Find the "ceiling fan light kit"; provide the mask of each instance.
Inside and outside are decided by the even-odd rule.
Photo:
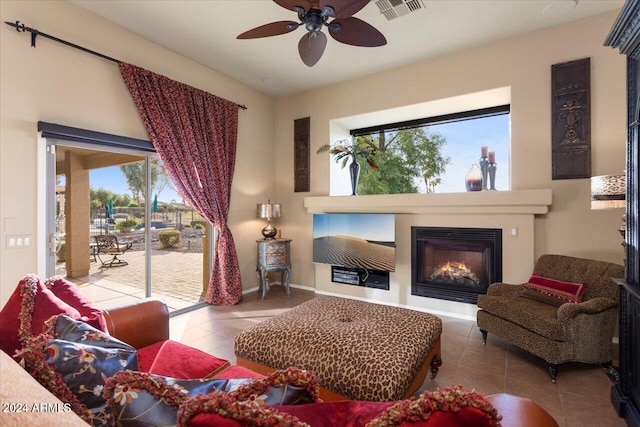
[[[314,66],[322,56],[326,47],[327,39],[326,35],[321,31],[323,27],[327,27],[329,33],[336,41],[350,45],[366,47],[374,47],[386,45],[386,39],[383,34],[369,24],[352,16],[368,4],[370,0],[272,0],[277,4],[298,14],[299,22],[291,21],[277,21],[257,27],[238,35],[236,39],[249,39],[267,37],[289,33],[302,25],[308,31],[298,42],[298,52],[304,64],[310,67]]]

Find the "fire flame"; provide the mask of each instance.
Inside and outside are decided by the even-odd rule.
[[[480,280],[465,264],[464,262],[453,262],[449,260],[444,264],[440,265],[436,271],[431,275],[431,279],[436,280],[441,280],[450,281],[457,283],[479,284]]]
[[[464,263],[465,262],[455,262],[447,261],[447,263],[438,268],[444,272],[451,272],[455,270],[458,270],[469,271],[469,270]]]

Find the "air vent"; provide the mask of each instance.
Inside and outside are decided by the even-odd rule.
[[[422,0],[378,0],[374,3],[379,7],[380,11],[388,20],[392,20],[409,13],[416,12],[419,10],[424,8],[424,4]]]

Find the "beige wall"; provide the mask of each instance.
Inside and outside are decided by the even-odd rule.
[[[37,196],[36,191],[37,121],[45,121],[148,140],[142,122],[115,64],[39,37],[36,49],[29,48],[30,37],[2,23],[0,27],[0,95],[0,307],[4,303],[22,276],[36,271]],[[26,25],[116,58],[145,68],[249,107],[239,113],[238,153],[231,202],[230,225],[237,245],[244,288],[256,287],[255,268],[255,241],[262,226],[255,216],[255,204],[274,196],[273,170],[274,158],[272,154],[274,113],[273,99],[232,79],[141,38],[64,2],[50,1],[4,1],[0,2],[0,21],[21,21]],[[6,250],[5,237],[14,234],[31,235],[33,244],[27,248]]]
[[[504,87],[511,87],[511,189],[552,189],[553,203],[549,213],[535,219],[535,257],[547,252],[593,258],[621,263],[623,255],[617,230],[620,224],[622,211],[591,211],[589,199],[590,183],[588,179],[551,181],[551,127],[550,68],[551,64],[591,57],[592,175],[622,173],[625,162],[626,115],[624,58],[612,49],[602,46],[618,12],[612,12],[450,55],[429,60],[374,75],[276,100],[275,126],[276,157],[282,166],[276,169],[277,201],[283,205],[283,217],[280,223],[284,236],[292,239],[293,283],[314,285],[319,289],[367,298],[371,292],[346,290],[344,286],[317,282],[312,258],[311,231],[312,217],[303,207],[303,197],[329,194],[329,156],[313,154],[321,144],[336,142],[330,139],[330,120]],[[311,192],[293,193],[293,120],[307,116],[311,117]],[[391,293],[376,293],[376,299],[435,308],[434,302],[411,300],[407,270],[410,263],[410,250],[402,246],[396,253],[396,271],[391,278]],[[407,245],[410,225],[426,225],[433,220],[440,224],[442,218],[400,216],[396,231],[398,244]],[[510,274],[514,277],[525,277],[533,260],[523,260],[523,269]],[[441,310],[467,312],[453,303]]]
[[[315,287],[315,268],[311,261],[311,216],[303,207],[303,197],[328,194],[328,157],[313,154],[320,145],[329,142],[329,120],[430,101],[501,87],[510,87],[512,99],[512,189],[551,188],[554,198],[550,213],[535,220],[536,255],[553,252],[620,262],[620,239],[616,231],[620,221],[621,211],[590,211],[588,179],[552,181],[550,157],[550,64],[591,56],[592,92],[592,175],[619,173],[624,167],[625,133],[625,99],[624,60],[615,50],[601,46],[617,14],[610,13],[584,20],[317,90],[274,100],[234,80],[110,24],[62,1],[0,1],[0,18],[4,21],[20,20],[27,25],[248,106],[249,110],[240,112],[238,152],[231,207],[230,224],[237,245],[244,289],[255,287],[255,241],[263,222],[254,218],[255,204],[269,198],[283,205],[284,215],[277,224],[285,237],[292,238],[293,283]],[[5,302],[20,276],[37,270],[36,247],[6,250],[5,241],[7,234],[28,234],[35,238],[37,231],[36,159],[37,155],[36,124],[39,120],[144,139],[147,133],[114,64],[38,37],[38,48],[30,49],[30,38],[3,24],[0,28],[0,306]],[[311,193],[293,193],[293,119],[311,116]],[[392,277],[396,287],[394,300],[416,304],[408,296],[405,270]],[[417,216],[400,218],[398,234],[406,232],[407,227],[430,219]],[[397,267],[407,268],[410,253],[405,246],[398,250]],[[320,289],[332,289],[330,283],[317,283]],[[397,241],[406,246],[404,233]],[[455,305],[441,310],[456,311]]]

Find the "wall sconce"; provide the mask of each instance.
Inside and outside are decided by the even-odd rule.
[[[625,174],[607,175],[591,177],[591,209],[602,209],[625,208],[626,204],[625,198],[626,192],[626,185]],[[619,231],[623,238],[623,247],[626,230],[626,213],[622,217],[623,223],[619,229]]]
[[[277,234],[277,230],[271,223],[271,219],[281,217],[281,204],[271,204],[270,198],[267,204],[257,204],[257,217],[259,218],[268,219],[268,224],[262,230],[262,234],[265,240],[269,240],[274,238]]]

